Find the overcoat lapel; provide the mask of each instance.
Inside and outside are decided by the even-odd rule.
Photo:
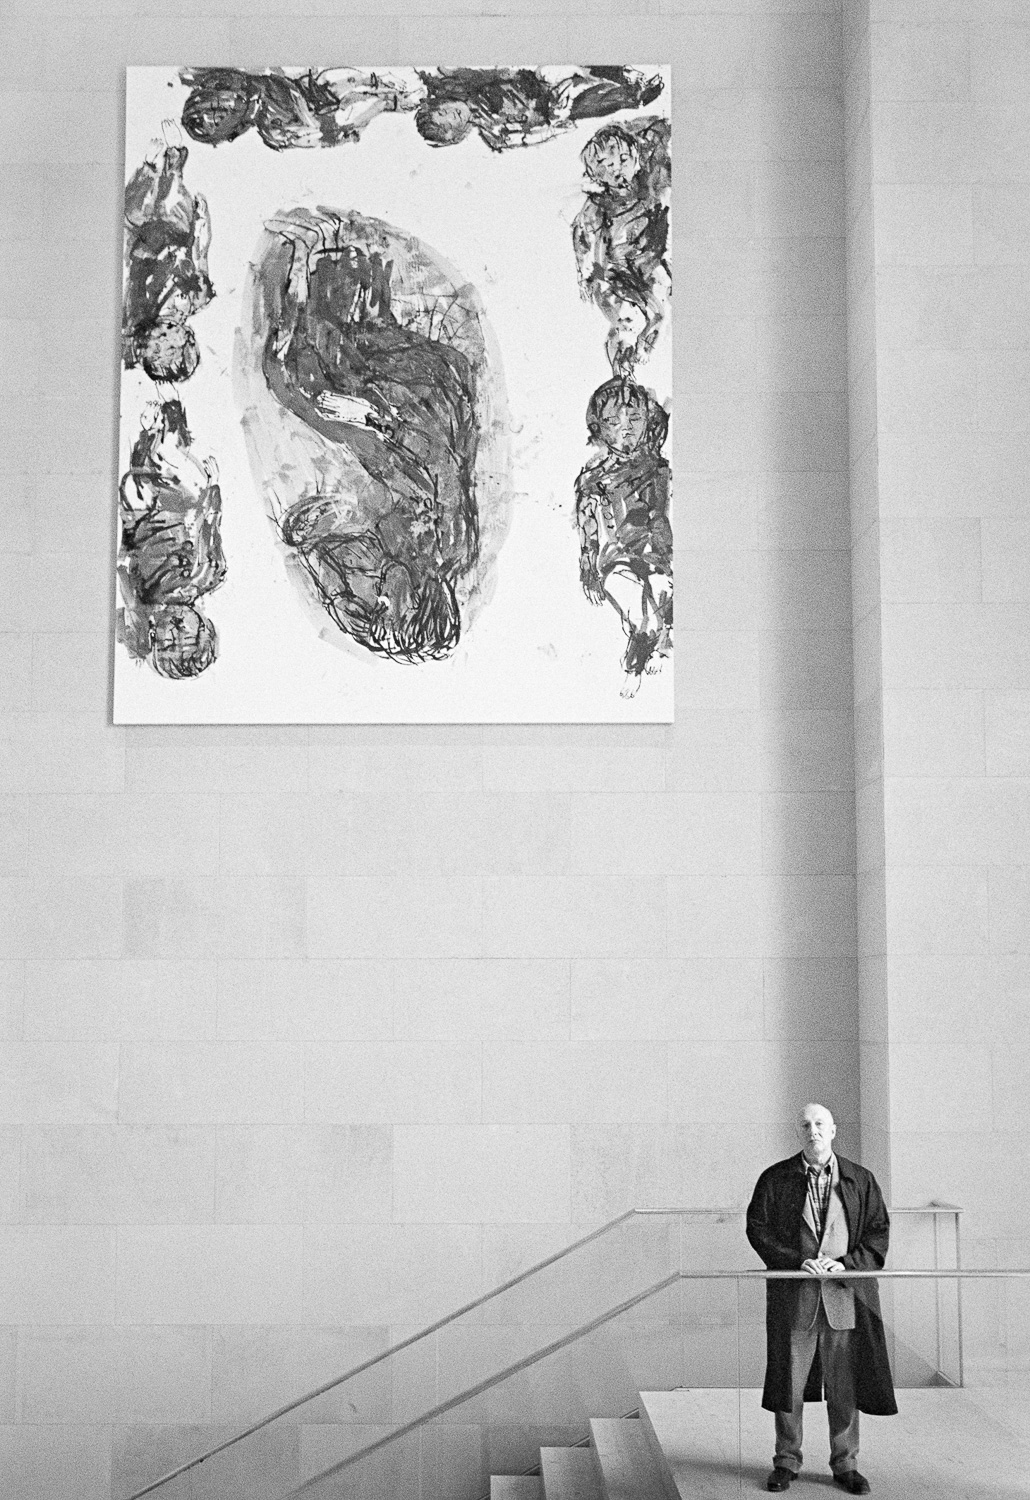
[[[831,1194],[822,1238],[820,1244],[820,1249],[832,1242],[837,1228],[841,1230],[840,1241],[846,1250],[848,1239],[848,1235],[846,1222],[842,1222],[845,1217],[843,1203],[835,1190]],[[806,1215],[810,1217],[810,1205],[806,1197]]]

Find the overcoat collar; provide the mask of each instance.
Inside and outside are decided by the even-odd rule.
[[[813,1238],[820,1247],[831,1229],[843,1212],[842,1201],[839,1190],[840,1180],[840,1159],[834,1155],[829,1159],[833,1162],[832,1185],[822,1235],[818,1231],[813,1214],[811,1200],[807,1190],[804,1198],[803,1218]],[[800,1167],[807,1179],[808,1163],[802,1151],[800,1158]]]
[[[838,1154],[834,1153],[839,1174],[842,1181],[846,1179],[852,1183],[857,1182],[853,1163]],[[804,1181],[807,1170],[807,1163],[802,1150],[795,1157],[786,1159],[795,1167],[800,1179]]]

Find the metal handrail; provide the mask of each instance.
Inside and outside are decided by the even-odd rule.
[[[180,1464],[129,1496],[127,1500],[142,1500],[176,1478],[236,1445],[302,1406],[329,1392],[493,1300],[549,1267],[569,1257],[586,1245],[609,1234],[630,1219],[649,1216],[689,1218],[744,1216],[746,1209],[738,1205],[722,1208],[636,1208],[628,1210],[492,1289],[377,1354],[272,1411],[191,1459]],[[924,1208],[890,1208],[891,1213],[957,1213],[962,1211],[948,1204],[930,1203]],[[730,1275],[750,1273],[724,1273]]]
[[[134,1492],[127,1500],[141,1500],[175,1478],[244,1440],[294,1410],[327,1393],[511,1289],[556,1262],[568,1256],[588,1243],[605,1235],[638,1212],[631,1209],[503,1283],[386,1349],[280,1407],[192,1459],[167,1472],[143,1488]]]
[[[829,1281],[974,1278],[985,1279],[1030,1278],[1030,1267],[1011,1270],[939,1271],[930,1270],[848,1271],[842,1273],[819,1273],[767,1270],[712,1272],[676,1272],[556,1340],[421,1414],[289,1490],[282,1500],[292,1500],[395,1442],[565,1348],[678,1282],[696,1280],[768,1281],[772,1280]]]
[[[284,1500],[290,1500],[370,1455],[492,1388],[589,1334],[678,1281],[681,1273],[675,1272],[640,1293],[582,1325],[575,1330],[515,1362],[504,1370],[489,1377],[404,1424],[399,1428],[356,1451],[288,1492]]]
[[[902,1214],[927,1214],[931,1215],[960,1214],[965,1212],[960,1206],[937,1200],[932,1200],[923,1206],[889,1206],[889,1213],[893,1215]]]
[[[633,1215],[645,1216],[650,1215],[669,1215],[709,1217],[745,1216],[746,1206],[734,1205],[720,1208],[704,1208],[660,1207],[638,1208],[628,1211]],[[888,1205],[888,1211],[891,1215],[904,1214],[939,1215],[950,1214],[959,1214],[965,1211],[959,1206],[937,1200],[931,1200],[925,1205],[903,1206]]]

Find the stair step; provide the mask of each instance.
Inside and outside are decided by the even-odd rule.
[[[503,1476],[493,1475],[490,1482],[490,1500],[543,1500],[544,1492],[541,1479],[534,1476]]]
[[[635,1419],[595,1419],[589,1424],[601,1475],[602,1494],[606,1500],[679,1500],[679,1491],[659,1450],[653,1445],[647,1424]]]
[[[640,1422],[648,1428],[656,1445],[660,1448],[680,1495],[691,1500],[736,1500],[740,1493],[738,1465],[742,1435],[747,1449],[761,1454],[772,1441],[772,1421],[758,1407],[757,1400],[742,1413],[736,1390],[727,1389],[685,1389],[640,1393]]]
[[[604,1500],[595,1452],[591,1449],[580,1448],[542,1447],[540,1451],[543,1482],[543,1493],[547,1500]]]

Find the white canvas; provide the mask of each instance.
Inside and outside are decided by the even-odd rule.
[[[606,119],[584,119],[542,143],[494,151],[476,134],[448,148],[432,147],[416,132],[409,112],[380,113],[355,140],[319,149],[271,150],[254,130],[214,147],[179,137],[189,153],[182,174],[189,191],[206,199],[211,223],[209,270],[215,296],[190,319],[201,361],[186,381],[158,389],[139,366],[122,370],[120,467],[126,477],[147,406],[175,394],[185,410],[194,457],[216,459],[226,576],[203,602],[217,630],[217,658],[200,674],[177,681],[161,675],[119,641],[115,650],[114,713],[115,723],[666,722],[673,720],[672,658],[655,659],[625,696],[627,632],[609,604],[591,604],[581,584],[575,482],[590,453],[584,414],[592,392],[612,377],[606,317],[580,294],[571,229],[585,202],[582,148]],[[316,217],[320,207],[385,223],[413,236],[476,290],[494,357],[492,471],[476,477],[487,563],[462,605],[460,640],[442,659],[399,661],[367,650],[304,596],[272,521],[240,418],[260,381],[260,361],[246,355],[248,297],[254,300],[253,265],[269,222],[302,208]],[[129,179],[163,135],[162,121],[178,121],[189,91],[177,68],[129,68],[126,115],[126,175]],[[671,313],[667,311],[653,348],[632,373],[667,411],[671,403]],[[615,113],[611,122],[670,114],[669,69],[638,64],[646,75],[661,74],[665,90],[644,109]]]

